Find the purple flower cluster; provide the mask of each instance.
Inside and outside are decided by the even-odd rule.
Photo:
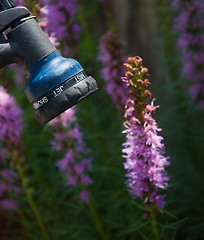
[[[148,69],[142,66],[142,59],[139,57],[130,57],[124,65],[127,69],[127,71],[122,79],[126,84],[129,97],[126,104],[125,111],[125,117],[127,120],[123,123],[126,129],[122,132],[126,134],[127,141],[123,144],[123,156],[126,160],[124,166],[127,171],[126,177],[128,178],[126,182],[133,197],[140,197],[147,208],[154,206],[163,207],[164,203],[164,196],[158,193],[158,189],[163,189],[167,187],[169,178],[165,170],[165,166],[169,165],[168,158],[164,156],[164,145],[162,142],[163,138],[156,133],[161,130],[151,115],[158,106],[153,106],[154,100],[152,100],[151,105],[147,103],[151,97],[151,93],[146,89],[150,83],[147,78],[148,74]]]
[[[125,85],[122,81],[121,83],[121,78],[124,74],[125,70],[124,71],[123,63],[125,58],[124,53],[124,45],[119,39],[117,35],[115,34],[110,30],[109,30],[101,37],[99,47],[99,54],[98,59],[102,64],[103,67],[101,71],[101,74],[106,84],[106,90],[111,97],[114,103],[115,103],[119,113],[120,115],[124,110],[124,106],[127,99],[127,95],[125,90]]]
[[[92,168],[91,161],[92,163],[92,157],[86,157],[88,151],[84,145],[82,133],[80,132],[78,124],[76,120],[75,113],[75,109],[71,108],[64,112],[61,116],[57,117],[51,121],[52,131],[53,129],[54,140],[50,142],[53,150],[58,151],[65,151],[64,157],[56,162],[56,166],[62,174],[65,180],[65,186],[70,187],[78,188],[80,192],[78,196],[80,200],[85,202],[89,201],[89,193],[87,189],[88,186],[94,182],[88,174],[88,173]]]
[[[17,185],[16,187],[16,173],[12,170],[10,166],[8,166],[7,159],[8,154],[7,149],[6,149],[1,146],[0,147],[0,169],[1,167],[0,176],[0,205],[2,208],[7,210],[10,211],[14,210],[17,206],[18,203],[16,199],[13,199],[21,193],[21,187],[20,189]]]
[[[1,85],[0,88],[0,124],[1,128],[0,135],[0,139],[1,141],[5,141],[9,140],[14,143],[20,143],[20,135],[22,128],[22,110],[18,107],[16,106],[14,98],[9,94],[6,91]]]
[[[0,135],[0,169],[1,167],[0,176],[0,206],[5,209],[10,210],[15,209],[17,205],[17,201],[11,198],[16,196],[20,194],[21,189],[15,185],[16,177],[15,172],[12,170],[11,165],[12,161],[15,161],[15,159],[10,159],[12,160],[9,164],[7,159],[11,158],[10,154],[14,148],[17,153],[20,142],[20,136],[22,129],[22,113],[21,108],[17,107],[13,97],[9,94],[6,91],[1,85],[0,87],[0,124],[1,128]]]
[[[70,1],[62,0],[40,0],[41,7],[40,10],[40,15],[41,19],[39,23],[40,25],[48,35],[53,44],[57,46],[61,45],[62,52],[66,55],[72,55],[76,54],[77,50],[76,43],[79,37],[80,29],[79,25],[74,22],[74,16],[76,12],[76,8],[77,0],[68,0]]]
[[[181,0],[174,0],[172,5],[176,14],[174,26],[174,31],[178,34],[177,40],[177,44],[178,48],[182,50],[182,63],[183,65],[182,74],[189,80],[190,84],[189,91],[192,98],[197,101],[200,108],[204,110],[204,67],[203,69],[204,61],[204,35],[203,31],[204,27],[204,1],[200,0],[187,0],[189,1]]]

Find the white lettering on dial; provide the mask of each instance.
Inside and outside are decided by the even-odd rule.
[[[37,109],[43,105],[43,104],[48,102],[48,98],[46,96],[44,97],[33,104],[33,106],[36,110]]]
[[[53,92],[55,96],[55,97],[62,93],[63,91],[63,86],[61,86],[59,87],[54,90],[53,91]]]
[[[82,73],[78,75],[75,77],[76,82],[79,82],[85,78],[85,75]]]

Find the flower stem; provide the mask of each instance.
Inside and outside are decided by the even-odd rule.
[[[90,198],[89,203],[90,210],[93,216],[96,227],[102,240],[106,240],[109,238],[107,238],[101,223],[98,217],[98,215],[95,208],[93,203],[91,199]]]
[[[31,192],[28,185],[28,182],[24,174],[22,167],[19,165],[18,164],[17,169],[18,170],[22,183],[23,187],[26,193],[29,203],[34,214],[37,220],[37,222],[41,230],[43,235],[46,240],[50,240],[50,238],[46,229],[43,222],[41,217],[34,200],[32,196]]]
[[[155,238],[155,240],[160,240],[158,232],[157,223],[157,222],[154,209],[152,206],[151,211],[151,222],[153,231]]]

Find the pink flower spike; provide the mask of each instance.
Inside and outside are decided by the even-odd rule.
[[[124,123],[125,130],[122,132],[126,134],[126,142],[124,143],[122,152],[125,159],[124,167],[127,171],[126,175],[127,179],[126,183],[130,192],[133,197],[140,197],[145,205],[149,206],[149,204],[155,204],[161,209],[164,205],[164,196],[159,195],[158,190],[167,188],[169,178],[165,169],[165,166],[169,165],[168,157],[163,156],[164,150],[163,138],[156,133],[161,131],[152,115],[159,106],[154,106],[154,98],[149,105],[147,101],[151,99],[151,93],[146,89],[150,83],[147,78],[148,76],[148,70],[142,66],[142,59],[138,57],[130,57],[125,64],[127,71],[122,80],[126,82],[129,98],[126,103],[125,114],[126,121]]]
[[[84,176],[81,176],[81,183],[85,186],[87,186],[93,184],[93,180],[89,177],[91,176],[86,175],[82,175]]]
[[[125,84],[120,80],[124,73],[124,69],[123,65],[124,59],[124,45],[119,39],[117,35],[115,34],[110,30],[109,30],[101,37],[99,47],[99,51],[98,60],[102,63],[102,67],[101,74],[103,79],[104,79],[106,86],[106,90],[108,94],[109,94],[116,106],[120,116],[123,111],[124,106],[127,99],[127,95],[125,89]]]
[[[79,195],[79,199],[83,202],[88,202],[90,198],[89,192],[87,191],[81,191]]]
[[[5,209],[9,211],[14,211],[12,210],[16,209],[17,205],[17,201],[16,200],[6,199],[2,199],[4,200],[0,200],[0,206]]]

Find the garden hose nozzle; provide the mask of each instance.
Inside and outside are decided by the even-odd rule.
[[[30,13],[26,7],[16,7],[12,0],[0,0],[0,68],[14,62],[24,64],[30,73],[29,81],[26,87],[26,95],[29,101],[33,105],[36,119],[42,124],[46,123],[63,112],[77,103],[97,90],[97,83],[91,76],[87,76],[80,64],[76,60],[69,58],[63,58],[56,49],[34,19],[36,17],[30,15]]]

